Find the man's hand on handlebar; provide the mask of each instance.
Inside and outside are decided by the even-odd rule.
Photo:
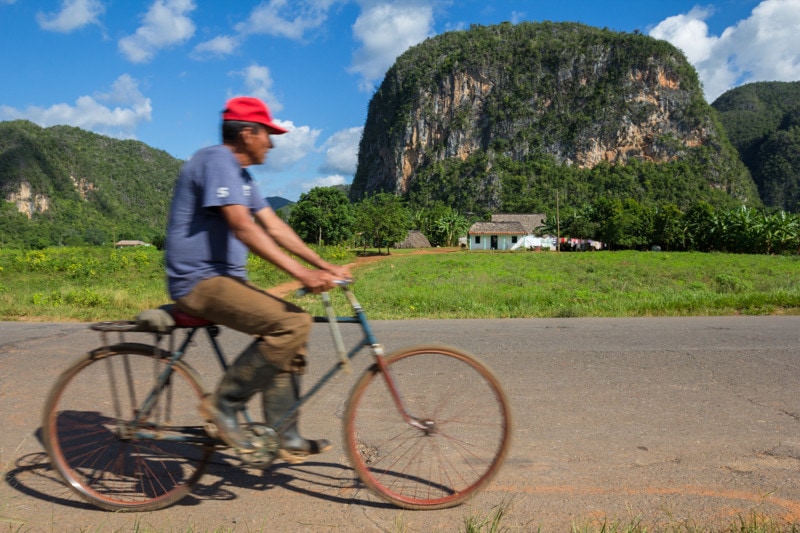
[[[327,269],[335,278],[336,280],[349,281],[353,279],[352,275],[348,267],[343,265],[332,265],[332,267]]]
[[[316,294],[328,291],[339,285],[342,280],[348,282],[352,280],[349,270],[345,266],[330,270],[316,270],[308,269],[302,277],[297,278],[303,284],[304,292],[308,292]]]
[[[335,283],[336,277],[331,273],[325,270],[318,270],[308,269],[297,279],[302,283],[305,290],[311,293],[317,294],[328,291],[335,287]]]

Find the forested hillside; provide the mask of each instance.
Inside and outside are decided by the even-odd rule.
[[[758,82],[735,88],[721,95],[712,105],[719,113],[730,140],[739,151],[743,161],[750,170],[764,204],[793,212],[800,212],[800,82]]]
[[[106,244],[122,239],[132,239],[152,242],[161,238],[165,230],[166,218],[173,187],[181,162],[163,151],[154,149],[138,141],[113,139],[68,126],[40,127],[28,121],[0,122],[0,246],[39,247],[68,244]]]
[[[439,200],[463,213],[554,211],[558,191],[563,206],[580,207],[600,197],[631,199],[646,205],[672,204],[684,209],[701,199],[716,205],[760,205],[757,189],[702,93],[696,72],[680,51],[668,43],[644,35],[619,33],[577,24],[544,22],[482,26],[442,34],[415,46],[400,56],[371,100],[359,153],[358,166],[350,195],[353,200],[380,190],[402,194],[414,205],[426,206]]]

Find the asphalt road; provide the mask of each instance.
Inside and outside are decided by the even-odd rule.
[[[514,531],[567,531],[574,525],[643,523],[651,530],[678,524],[727,525],[755,512],[777,519],[800,522],[800,317],[397,321],[374,322],[375,333],[389,351],[417,343],[440,342],[465,348],[485,360],[497,373],[511,399],[515,418],[514,442],[505,465],[488,489],[460,508],[438,511],[403,511],[384,505],[364,489],[354,488],[353,476],[341,446],[341,408],[355,377],[341,376],[303,411],[302,429],[310,437],[328,437],[334,442],[334,450],[296,468],[279,462],[265,472],[232,467],[228,456],[217,454],[215,464],[190,496],[170,509],[144,514],[117,514],[95,510],[72,495],[56,478],[36,437],[43,400],[59,372],[78,355],[99,345],[99,336],[81,324],[0,323],[0,465],[4,481],[0,486],[0,531],[195,531],[459,531],[467,518],[483,519],[504,506],[502,525]],[[333,358],[328,331],[317,325],[311,342],[312,364],[309,380],[328,367]],[[188,359],[212,388],[218,378],[206,342],[199,342]],[[232,354],[247,340],[239,333],[224,331],[220,340]]]

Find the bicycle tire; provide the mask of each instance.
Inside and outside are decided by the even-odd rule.
[[[512,425],[509,403],[495,375],[478,359],[460,350],[445,346],[418,346],[399,350],[386,358],[386,364],[409,413],[418,419],[430,421],[431,432],[411,427],[399,413],[377,363],[368,369],[353,388],[345,412],[344,439],[346,451],[357,475],[366,486],[382,499],[404,509],[439,509],[460,505],[485,487],[497,473],[509,449]]]
[[[71,489],[99,508],[115,511],[148,511],[164,508],[183,498],[202,475],[213,450],[205,441],[202,419],[197,408],[205,393],[194,370],[181,361],[174,364],[172,373],[141,430],[151,434],[149,438],[126,431],[125,423],[134,419],[134,412],[155,387],[156,377],[166,366],[168,352],[138,343],[127,343],[94,350],[85,355],[62,373],[50,392],[43,410],[42,433],[44,445],[52,464]],[[181,441],[187,436],[191,436],[193,441]]]

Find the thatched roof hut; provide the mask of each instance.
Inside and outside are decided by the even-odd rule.
[[[399,249],[426,248],[430,248],[431,245],[428,239],[418,230],[410,230],[405,240],[399,243],[395,243],[394,248]]]
[[[502,223],[507,222],[517,222],[521,224],[527,234],[534,234],[536,229],[544,225],[546,218],[546,214],[492,214],[491,219],[492,222],[498,222]]]
[[[474,223],[469,230],[469,235],[485,235],[489,234],[502,235],[525,235],[527,231],[525,227],[518,221],[505,221],[501,222],[493,221],[488,222],[484,221]]]

